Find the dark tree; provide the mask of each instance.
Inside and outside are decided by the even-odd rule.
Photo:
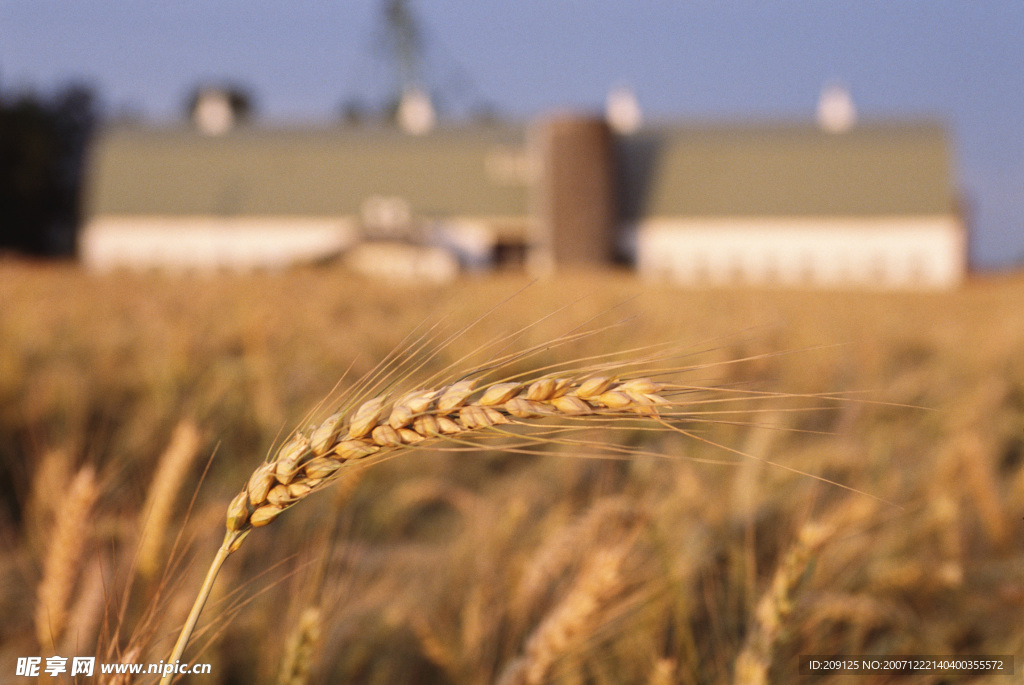
[[[10,100],[0,93],[0,248],[41,256],[73,256],[75,249],[75,237],[81,214],[80,200],[82,175],[86,146],[95,121],[95,105],[91,89],[78,85],[65,88],[49,99],[32,94],[22,94]]]

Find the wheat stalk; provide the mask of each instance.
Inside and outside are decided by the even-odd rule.
[[[610,549],[601,549],[594,553],[565,598],[541,623],[527,641],[522,657],[512,661],[498,680],[499,685],[539,685],[544,682],[557,659],[567,652],[574,641],[589,632],[596,623],[600,610],[622,588],[621,567],[632,545],[631,540]]]
[[[159,463],[152,480],[145,504],[141,510],[140,531],[140,541],[138,547],[138,571],[143,578],[152,578],[160,568],[161,556],[163,550],[165,534],[174,511],[175,502],[195,457],[199,454],[200,434],[194,422],[186,419],[181,421],[175,429],[170,442]]]
[[[757,604],[752,627],[746,638],[744,646],[736,661],[734,679],[735,685],[766,685],[776,645],[792,612],[793,606],[793,595],[818,551],[830,538],[832,531],[830,525],[811,522],[803,525],[796,542],[790,549],[773,576],[770,586]]]
[[[36,634],[40,647],[47,651],[56,648],[65,629],[69,602],[80,571],[82,558],[90,537],[89,533],[92,510],[99,493],[94,470],[90,467],[83,467],[67,487],[67,493],[56,512],[54,527],[43,568],[43,576],[37,590],[37,606],[35,620]]]
[[[526,561],[512,598],[512,607],[525,618],[530,608],[538,605],[540,596],[552,586],[580,556],[580,552],[598,544],[600,539],[612,532],[617,533],[627,530],[641,516],[629,502],[617,497],[604,497],[567,525],[545,539],[530,559]]]
[[[589,374],[579,377],[544,376],[527,383],[514,380],[480,385],[475,378],[464,379],[439,388],[408,393],[391,402],[385,394],[365,401],[350,411],[340,410],[306,431],[296,431],[271,459],[258,466],[228,507],[225,536],[168,662],[180,659],[206,598],[225,559],[239,548],[251,530],[270,524],[285,511],[337,480],[349,469],[440,440],[460,441],[473,438],[487,430],[515,424],[528,425],[535,420],[549,417],[575,419],[586,417],[646,417],[656,419],[674,404],[664,396],[671,386],[644,378],[619,379],[611,375]]]
[[[488,437],[517,437],[521,442],[503,447],[508,451],[533,452],[540,446],[560,444],[593,454],[596,448],[613,457],[647,454],[637,449],[573,439],[568,433],[596,421],[607,427],[621,420],[634,429],[639,419],[658,429],[669,429],[744,457],[749,456],[682,429],[681,422],[732,419],[740,422],[749,420],[749,409],[719,409],[712,405],[774,396],[770,393],[716,388],[717,397],[709,399],[698,394],[708,388],[656,380],[708,367],[671,364],[676,347],[650,346],[537,369],[533,375],[522,374],[490,381],[495,372],[555,346],[572,343],[600,331],[586,331],[567,334],[554,342],[497,358],[485,366],[463,374],[454,381],[398,395],[394,376],[411,377],[453,339],[442,344],[424,358],[416,356],[428,349],[432,340],[425,336],[406,344],[407,360],[391,355],[355,389],[357,398],[307,429],[295,431],[271,457],[255,469],[228,507],[224,539],[214,558],[167,663],[180,660],[221,567],[255,528],[266,527],[294,505],[360,468],[420,448],[444,442],[467,449],[478,449]],[[811,475],[755,456],[758,460],[804,475]],[[498,339],[490,347],[509,343],[510,339]],[[522,427],[539,429],[533,433],[514,430]],[[172,676],[165,676],[160,683],[169,683]],[[843,487],[825,478],[811,477]],[[698,410],[694,404],[710,405]]]
[[[315,606],[309,606],[303,610],[296,626],[287,641],[284,656],[279,671],[277,685],[304,685],[309,682],[313,663],[322,638],[322,614],[320,608]]]

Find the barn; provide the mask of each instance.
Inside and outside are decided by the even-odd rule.
[[[644,279],[690,285],[758,285],[914,289],[952,288],[962,281],[967,271],[967,233],[955,187],[951,145],[943,126],[927,121],[863,123],[837,131],[809,123],[657,124],[617,133],[602,118],[560,114],[526,126],[476,123],[436,128],[415,137],[385,125],[278,128],[239,126],[213,136],[189,126],[113,126],[97,136],[90,159],[80,255],[89,268],[270,268],[341,257],[364,271],[442,279],[463,271],[509,266],[539,272],[624,261]]]
[[[332,259],[366,241],[417,247],[446,249],[470,267],[482,267],[510,234],[518,244],[528,219],[526,183],[520,178],[522,130],[497,127],[450,130],[413,138],[389,127],[237,128],[215,136],[188,126],[166,127],[124,126],[101,131],[93,145],[87,178],[85,222],[80,242],[80,256],[88,268],[255,269]],[[407,249],[373,251],[406,262]]]
[[[955,287],[964,278],[967,266],[967,234],[954,187],[949,143],[940,125],[918,123],[864,124],[836,134],[812,125],[678,127],[639,135],[622,146],[623,232],[642,278],[690,284],[749,284],[931,289]]]

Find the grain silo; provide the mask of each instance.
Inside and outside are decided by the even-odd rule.
[[[603,118],[561,114],[542,120],[534,132],[533,144],[540,161],[541,173],[536,189],[536,206],[539,234],[536,238],[533,265],[543,270],[607,265],[613,259],[618,216],[615,186],[615,148],[613,135]]]

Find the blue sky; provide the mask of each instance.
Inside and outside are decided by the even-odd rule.
[[[946,122],[954,139],[958,181],[971,217],[973,261],[986,268],[1024,261],[1024,3],[1019,0],[858,0],[852,3],[823,0],[521,0],[501,3],[476,0],[411,0],[426,42],[425,78],[457,114],[485,102],[509,118],[525,119],[554,108],[597,109],[612,85],[632,86],[649,119],[700,120],[810,119],[823,83],[838,80],[850,89],[862,120],[924,116]],[[393,88],[392,74],[381,50],[379,1],[170,0],[149,2],[102,0],[0,0],[0,89],[7,93],[28,87],[46,93],[73,79],[95,86],[107,112],[130,111],[161,121],[179,117],[188,92],[201,81],[234,81],[251,88],[263,121],[332,121],[345,100],[381,101]]]

